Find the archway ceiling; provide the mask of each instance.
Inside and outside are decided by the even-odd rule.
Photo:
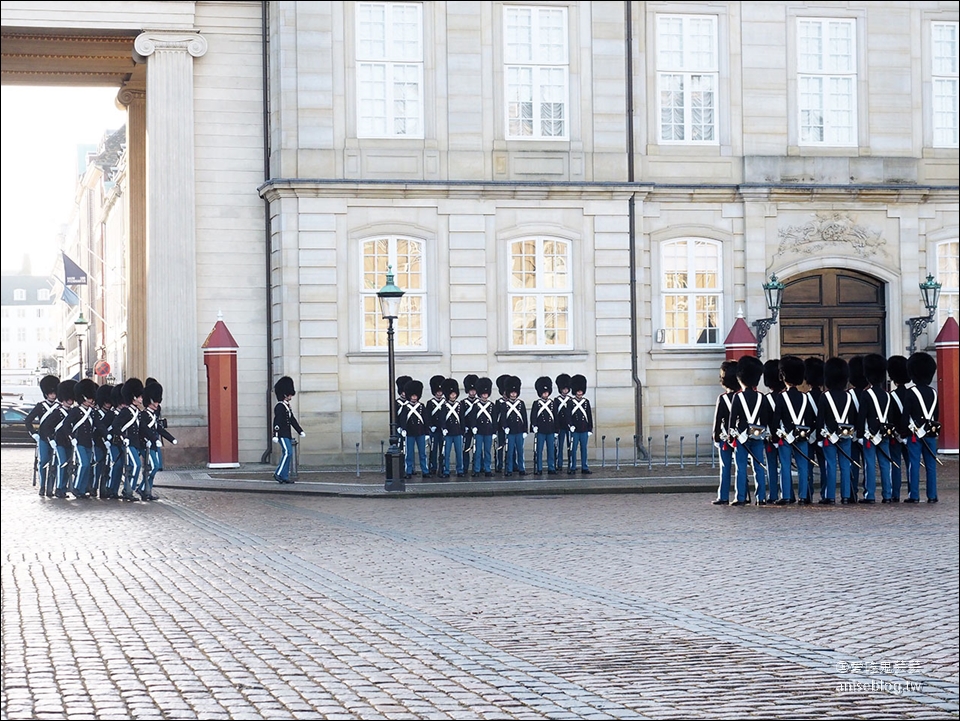
[[[3,27],[0,48],[0,80],[4,84],[21,85],[98,86],[118,87],[141,76],[144,66],[138,66],[133,59],[133,45],[137,32],[81,32],[46,29],[39,31],[35,29]]]

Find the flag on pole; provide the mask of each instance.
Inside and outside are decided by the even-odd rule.
[[[87,285],[87,274],[79,266],[79,265],[69,258],[65,252],[62,252],[65,278],[65,285]]]
[[[80,298],[74,291],[65,285],[64,284],[61,296],[61,300],[71,307],[74,307],[80,304]]]

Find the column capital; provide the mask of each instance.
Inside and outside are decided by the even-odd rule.
[[[146,89],[142,87],[124,85],[119,89],[116,100],[121,106],[128,107],[135,102],[140,101],[145,101],[146,95]]]
[[[135,53],[144,59],[159,51],[185,51],[195,58],[203,56],[209,47],[205,38],[198,33],[164,31],[156,30],[149,30],[142,33],[135,39],[134,46]]]

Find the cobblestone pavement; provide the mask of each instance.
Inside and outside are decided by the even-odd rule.
[[[630,719],[635,718],[958,718],[958,491],[945,488],[939,504],[816,508],[719,508],[706,493],[428,497],[403,500],[165,489],[159,503],[39,499],[29,484],[30,450],[2,450],[2,718]]]

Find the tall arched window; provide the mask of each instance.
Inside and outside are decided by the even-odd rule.
[[[563,349],[572,347],[571,320],[572,289],[569,266],[570,245],[568,241],[541,237],[510,241],[510,275],[508,287],[511,332],[510,347],[517,349],[534,349],[538,348]]]
[[[426,349],[426,312],[423,264],[423,240],[397,236],[384,236],[361,241],[361,296],[363,323],[363,349],[387,348],[387,322],[382,318],[377,293],[385,285],[388,265],[393,268],[394,281],[404,292],[400,308],[400,315],[394,324],[395,334],[395,344],[398,349]]]
[[[663,344],[669,346],[688,346],[715,345],[721,343],[720,329],[723,325],[721,299],[722,287],[722,245],[717,241],[695,238],[684,238],[663,243],[661,247],[661,279]]]
[[[950,315],[956,320],[960,321],[958,314],[958,305],[960,305],[960,264],[958,264],[958,240],[943,241],[937,245],[937,279],[942,285],[938,308],[938,330],[943,324]]]

